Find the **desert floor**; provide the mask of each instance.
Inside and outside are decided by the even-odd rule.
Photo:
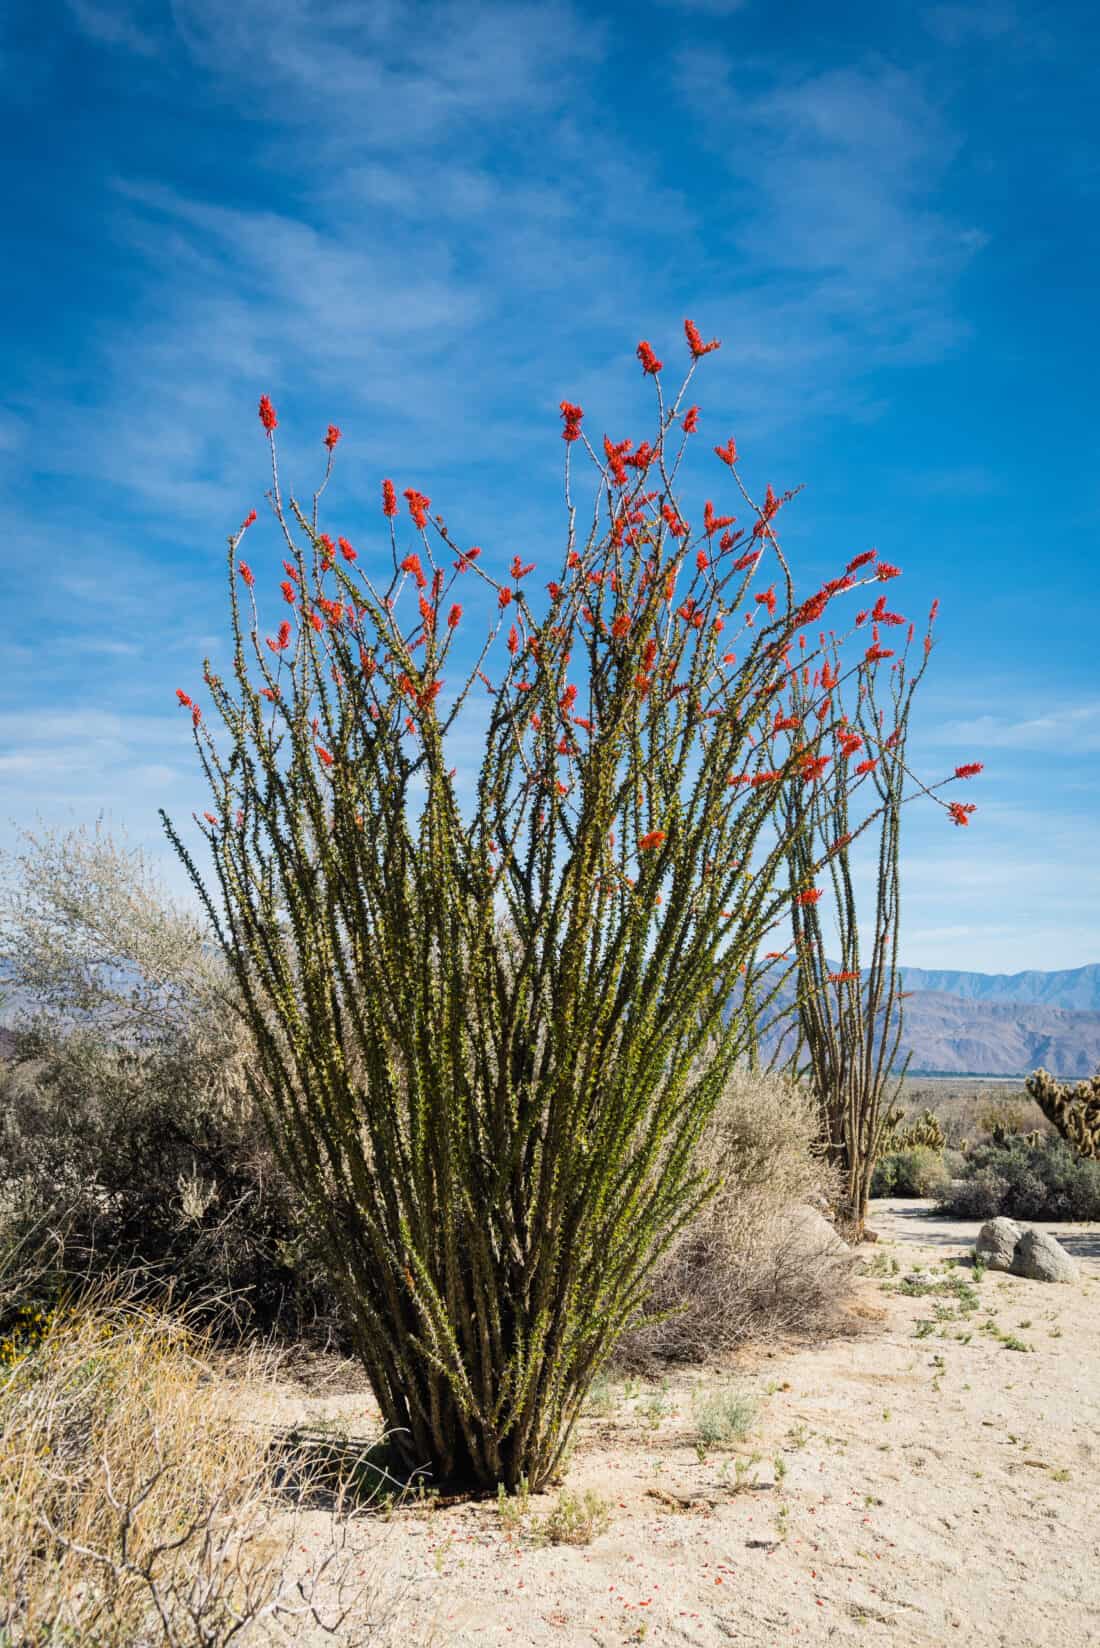
[[[356,1534],[367,1572],[377,1574],[377,1613],[390,1623],[383,1640],[420,1645],[727,1644],[993,1644],[1013,1648],[1100,1643],[1100,1225],[1047,1226],[1080,1261],[1082,1280],[1074,1287],[1032,1282],[950,1263],[970,1252],[978,1226],[930,1217],[926,1203],[882,1200],[871,1208],[879,1243],[862,1247],[851,1336],[807,1348],[744,1352],[724,1366],[602,1386],[576,1440],[563,1490],[577,1496],[591,1488],[609,1503],[611,1521],[588,1545],[540,1543],[538,1524],[554,1508],[560,1489],[534,1497],[518,1526],[505,1526],[495,1501],[398,1509],[388,1520],[372,1515]],[[350,1389],[344,1380],[286,1383],[246,1393],[250,1418],[282,1424],[331,1422],[355,1437],[375,1435],[378,1415],[362,1388]],[[743,1441],[698,1455],[693,1400],[732,1387],[753,1396],[758,1413]],[[326,1531],[326,1512],[310,1511],[298,1529],[298,1561],[308,1566]],[[938,1291],[898,1292],[907,1273],[932,1272]],[[972,1285],[978,1306],[949,1290],[953,1279]]]

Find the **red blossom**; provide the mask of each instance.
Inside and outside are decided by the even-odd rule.
[[[502,588],[498,594],[498,605],[499,609],[503,610],[512,602],[513,596],[513,592],[508,588]]]
[[[715,532],[720,530],[734,523],[736,517],[714,517],[712,502],[707,499],[704,510],[704,529],[707,536],[711,536]]]
[[[859,980],[860,974],[856,971],[849,970],[835,973],[828,974],[829,982],[840,983]]]
[[[218,825],[218,818],[209,812],[204,812],[204,817],[209,824],[215,827]]]
[[[258,412],[261,422],[266,432],[270,435],[277,426],[277,418],[275,410],[269,397],[265,394],[260,397]]]
[[[318,613],[314,612],[309,614],[311,626],[319,633],[323,630],[323,621]]]
[[[182,707],[192,707],[192,699],[181,689],[176,689],[176,695],[179,702]]]
[[[631,620],[629,615],[625,613],[620,613],[614,620],[611,627],[611,633],[614,638],[620,639],[628,633],[631,625]]]
[[[456,571],[460,573],[467,572],[482,552],[480,546],[472,546],[469,550],[460,555],[459,559],[453,564]]]
[[[405,488],[403,494],[408,502],[410,513],[418,529],[423,530],[427,523],[427,511],[430,506],[430,499],[413,488]]]
[[[384,479],[382,484],[383,502],[383,512],[388,517],[396,516],[398,509],[397,497],[393,482],[389,479]]]
[[[893,649],[886,649],[876,644],[867,650],[864,656],[864,664],[872,664],[884,659],[895,656]]]
[[[699,408],[693,405],[684,416],[682,425],[684,432],[689,434],[696,432]]]
[[[293,583],[287,581],[283,581],[280,586],[283,595],[285,600],[288,604],[294,605],[296,598],[296,591]]]
[[[888,581],[893,578],[901,575],[901,569],[888,563],[880,562],[877,568],[876,576],[881,581]]]
[[[799,894],[796,902],[800,905],[805,906],[816,904],[822,897],[821,889],[811,888]]]
[[[761,593],[757,593],[754,598],[756,603],[767,607],[769,615],[774,613],[776,605],[776,599],[774,591],[774,584],[766,591]]]
[[[560,404],[560,411],[565,423],[562,435],[563,441],[572,442],[580,438],[580,423],[583,416],[583,411],[579,406],[575,406],[563,400]]]
[[[330,452],[334,449],[336,444],[341,438],[342,433],[338,426],[330,424],[328,428],[324,443]]]
[[[830,760],[826,755],[816,757],[806,757],[802,764],[801,773],[804,783],[811,783],[823,775]]]
[[[736,463],[738,456],[734,438],[730,437],[725,448],[716,446],[714,450],[716,455],[732,469]]]
[[[253,508],[243,521],[241,529],[243,531],[249,528],[257,519],[257,512]]]
[[[684,324],[685,333],[692,356],[696,359],[720,347],[720,340],[713,340],[707,344],[703,344],[702,339],[697,327],[691,320],[685,319]]]
[[[412,574],[419,590],[423,590],[427,585],[427,581],[424,575],[420,559],[416,552],[411,552],[401,563],[401,571]]]
[[[638,851],[650,851],[660,846],[667,839],[667,832],[660,830],[654,830],[642,836],[638,842]]]
[[[251,589],[254,585],[255,581],[254,575],[247,563],[242,560],[238,566],[238,571],[240,576],[247,587]]]
[[[643,339],[637,346],[636,353],[646,373],[656,375],[661,369],[663,363],[657,359],[648,342]]]
[[[191,708],[193,727],[197,728],[200,723],[202,714],[200,707],[196,704],[192,704]]]
[[[449,610],[447,622],[449,629],[454,629],[459,623],[462,617],[463,609],[460,604],[453,604]]]
[[[507,648],[510,654],[514,655],[517,651],[519,646],[518,630],[514,624],[510,626],[507,642]]]
[[[334,758],[328,750],[319,745],[315,745],[316,752],[319,758],[326,767],[332,766]]]
[[[518,581],[532,572],[535,568],[534,563],[523,565],[520,558],[517,554],[513,560],[511,568],[511,576],[514,580]]]
[[[346,561],[351,562],[357,560],[357,552],[346,538],[342,536],[337,540],[340,551]]]
[[[948,811],[953,823],[960,826],[969,826],[969,815],[976,811],[976,804],[964,804],[957,802],[949,804]]]
[[[855,773],[860,776],[873,771],[877,765],[877,759],[865,759],[856,766]]]
[[[980,773],[983,769],[983,763],[976,762],[966,764],[959,766],[955,769],[954,775],[956,779],[965,779]]]

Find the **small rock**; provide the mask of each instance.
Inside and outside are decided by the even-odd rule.
[[[1016,1247],[1023,1233],[1023,1227],[1008,1217],[997,1217],[983,1225],[975,1245],[974,1259],[990,1269],[1008,1272],[1012,1267]]]
[[[783,1242],[795,1245],[809,1257],[824,1253],[840,1256],[850,1252],[848,1245],[822,1213],[808,1203],[791,1205],[781,1223]]]
[[[1075,1283],[1079,1274],[1077,1264],[1053,1236],[1040,1230],[1030,1229],[1022,1234],[1017,1244],[1011,1267],[1012,1274],[1030,1279],[1048,1282]]]

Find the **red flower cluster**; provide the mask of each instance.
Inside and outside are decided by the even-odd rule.
[[[458,604],[453,604],[449,610],[447,622],[450,629],[455,629],[461,620],[463,611],[462,606]]]
[[[331,424],[328,427],[326,436],[324,440],[324,444],[331,452],[341,437],[342,433],[338,426]]]
[[[725,448],[716,446],[714,450],[716,455],[732,469],[736,463],[738,455],[734,438],[730,437]]]
[[[976,804],[964,804],[957,802],[952,802],[947,809],[954,824],[961,826],[969,826],[969,815],[976,811]]]
[[[719,340],[713,340],[708,344],[703,344],[701,335],[692,320],[685,319],[684,324],[685,335],[693,358],[697,359],[721,346]]]
[[[663,363],[658,359],[647,341],[642,340],[637,347],[636,353],[643,366],[645,373],[655,375],[661,370]]]
[[[246,586],[251,589],[254,585],[255,579],[249,565],[242,560],[239,562],[238,569],[239,574]]]
[[[565,423],[565,427],[562,433],[562,439],[569,443],[580,438],[580,423],[583,417],[583,409],[563,400],[560,404],[560,411]]]
[[[642,836],[638,842],[639,851],[650,851],[660,846],[667,839],[667,832],[660,830],[654,830]]]
[[[406,488],[403,494],[408,502],[411,515],[417,527],[422,530],[427,525],[427,511],[430,506],[430,499],[412,488]]]
[[[796,901],[799,905],[806,906],[815,904],[822,898],[822,893],[820,889],[812,888],[799,894]]]
[[[398,509],[396,493],[392,480],[384,479],[382,484],[383,502],[383,512],[388,517],[396,516]]]
[[[682,425],[684,432],[689,434],[696,432],[699,408],[696,406],[691,406],[684,416]]]
[[[954,773],[955,779],[965,779],[980,773],[983,769],[983,763],[974,762],[962,765],[956,768]]]
[[[419,556],[415,553],[409,553],[401,563],[401,571],[412,574],[420,591],[426,587],[427,581],[423,572]]]
[[[341,536],[337,540],[340,551],[346,561],[353,562],[357,559],[357,552],[345,537]]]
[[[260,420],[266,432],[270,435],[277,426],[277,418],[275,410],[269,397],[265,394],[260,397],[258,409]]]

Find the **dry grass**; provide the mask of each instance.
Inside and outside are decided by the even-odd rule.
[[[363,1580],[362,1553],[348,1542],[362,1509],[337,1501],[328,1540],[306,1576],[293,1572],[299,1519],[311,1500],[308,1468],[289,1473],[267,1435],[229,1421],[234,1386],[211,1360],[209,1342],[178,1319],[135,1303],[115,1290],[42,1320],[39,1341],[0,1370],[0,1643],[5,1648],[93,1648],[221,1648],[231,1642],[288,1642],[335,1633],[344,1648],[387,1640],[376,1579]],[[273,1371],[270,1353],[252,1352],[238,1370],[252,1384]]]
[[[836,1190],[829,1170],[811,1143],[816,1132],[811,1098],[800,1086],[775,1073],[735,1073],[700,1145],[699,1166],[707,1175],[724,1178],[722,1188],[674,1245],[656,1270],[647,1305],[647,1316],[673,1312],[662,1321],[645,1320],[624,1338],[616,1359],[630,1366],[661,1360],[702,1360],[749,1341],[766,1343],[790,1337],[822,1335],[837,1329],[844,1320],[854,1260],[841,1248],[823,1244],[810,1235],[792,1211],[803,1205],[819,1206],[831,1200]]]

